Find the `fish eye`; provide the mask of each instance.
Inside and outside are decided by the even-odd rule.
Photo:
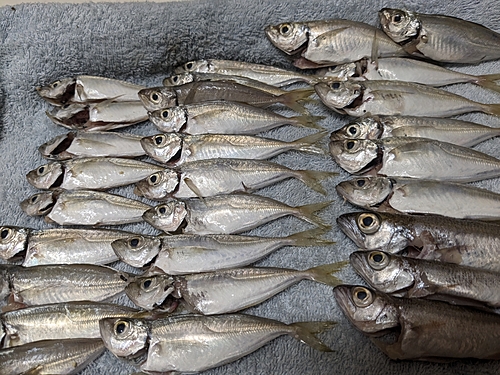
[[[45,166],[40,166],[37,170],[37,174],[40,175],[41,175],[45,172],[46,166],[44,165]]]
[[[159,136],[155,136],[154,139],[155,144],[159,146],[160,145],[165,142],[165,136],[163,135],[157,135]]]
[[[292,28],[290,24],[283,24],[279,26],[279,31],[281,34],[286,36],[287,35],[291,32]]]
[[[396,23],[400,23],[402,20],[402,16],[401,14],[397,14],[392,17],[392,22]]]
[[[150,98],[151,102],[152,102],[156,104],[160,102],[160,97],[157,92],[153,92],[150,94]]]
[[[165,110],[161,112],[161,116],[164,118],[168,118],[169,116],[169,111],[167,110]]]
[[[335,82],[331,84],[330,87],[331,89],[336,90],[340,88],[340,84],[339,82]]]
[[[388,265],[389,261],[389,260],[388,256],[384,253],[379,251],[372,251],[368,256],[368,262],[370,266],[371,267],[376,270],[380,270],[384,268]]]
[[[353,136],[354,136],[358,133],[359,127],[358,127],[354,125],[353,125],[348,128],[348,130],[349,134]]]
[[[61,81],[56,81],[50,85],[52,89],[53,88],[57,88],[59,86],[60,82]]]
[[[193,69],[194,65],[194,63],[193,62],[189,62],[185,64],[185,69],[189,71],[191,71]]]
[[[358,142],[355,140],[349,140],[344,143],[344,148],[347,150],[354,152],[357,150]]]
[[[36,203],[36,200],[37,202],[39,196],[37,195],[34,196],[30,198],[32,199],[30,199],[31,203]]]
[[[363,213],[358,216],[358,218],[357,223],[359,228],[363,233],[368,234],[372,234],[376,232],[380,227],[380,222],[379,217],[372,213]]]
[[[115,334],[119,336],[126,334],[130,326],[129,322],[122,320],[117,320],[119,321],[115,322],[114,329]]]
[[[129,241],[129,243],[130,247],[134,248],[138,246],[140,242],[141,241],[137,238],[134,238]]]
[[[153,283],[152,279],[148,279],[144,280],[141,284],[141,288],[144,290],[146,290],[150,288]]]
[[[160,177],[158,173],[154,173],[156,174],[151,175],[148,179],[149,184],[154,186],[155,185],[160,181]]]
[[[359,187],[363,187],[365,185],[366,181],[365,179],[360,179],[356,180],[356,185]]]
[[[66,104],[62,106],[62,109],[67,109],[70,105],[71,104]]]
[[[0,238],[2,239],[6,239],[10,236],[11,232],[11,229],[7,228],[2,228],[1,232],[0,233]]]
[[[172,82],[175,83],[177,83],[179,79],[179,77],[177,76],[173,76],[172,78]]]
[[[373,302],[373,296],[370,290],[367,289],[363,287],[355,287],[353,291],[353,301],[357,307],[365,307],[369,305]]]
[[[167,213],[167,207],[163,205],[163,206],[158,207],[157,210],[161,215],[163,215]]]

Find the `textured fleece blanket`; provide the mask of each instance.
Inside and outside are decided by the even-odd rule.
[[[0,7],[0,124],[1,130],[0,153],[2,162],[0,179],[1,223],[38,228],[50,227],[39,218],[30,218],[21,211],[18,203],[36,191],[26,182],[25,173],[44,162],[37,150],[38,146],[66,130],[53,124],[44,113],[50,106],[35,93],[35,87],[61,78],[80,74],[101,75],[147,85],[159,85],[172,67],[189,60],[205,58],[232,59],[292,68],[291,62],[266,39],[263,30],[265,26],[286,21],[328,18],[346,18],[378,25],[377,11],[383,7],[408,7],[420,12],[449,14],[480,23],[500,32],[500,2],[496,0],[417,0],[413,2],[391,1],[290,0],[286,1],[262,0],[196,0],[184,2],[167,3],[83,4],[28,4]],[[334,300],[332,288],[309,281],[303,281],[264,303],[246,312],[286,322],[321,320],[333,320],[338,322],[336,327],[319,337],[336,352],[321,353],[289,337],[280,337],[245,358],[211,371],[206,374],[416,374],[500,374],[500,362],[464,360],[445,364],[389,360],[347,321]],[[325,237],[336,241],[336,245],[325,247],[283,248],[261,261],[257,265],[303,269],[318,265],[347,259],[356,246],[336,228],[335,220],[339,215],[357,209],[339,199],[334,190],[337,183],[350,177],[327,156],[318,156],[289,152],[273,160],[295,168],[337,171],[340,175],[323,183],[329,194],[325,197],[309,189],[299,181],[289,180],[259,191],[264,195],[295,205],[331,200],[331,206],[320,213],[320,218],[333,226]],[[84,370],[83,374],[128,374],[134,371],[130,365],[107,352]],[[284,218],[252,230],[252,234],[267,236],[282,236],[313,227],[295,218]],[[471,85],[456,85],[449,90],[480,101],[500,103],[500,96]],[[313,114],[327,116],[320,124],[330,130],[337,129],[349,121],[319,105],[308,105]],[[266,133],[268,137],[290,140],[309,134],[310,130],[291,127],[285,127]],[[475,74],[500,73],[500,62],[489,62],[474,66],[461,66],[454,69]],[[462,118],[493,126],[500,126],[497,118],[481,114],[471,114]],[[480,145],[476,148],[500,158],[499,140],[493,139]],[[147,135],[156,133],[152,124],[148,123],[122,130]],[[349,266],[338,275],[347,283],[363,282]],[[146,233],[157,233],[144,223],[123,227],[129,230]],[[476,184],[500,192],[498,179]],[[114,190],[133,198],[131,187]]]

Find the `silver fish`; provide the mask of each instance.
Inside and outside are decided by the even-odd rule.
[[[147,349],[147,358],[140,366],[141,371],[149,373],[182,372],[192,373],[202,371],[231,362],[253,352],[276,337],[287,334],[317,350],[328,352],[332,351],[314,336],[332,327],[335,322],[315,322],[286,324],[273,320],[241,314],[227,314],[219,316],[180,315],[152,321],[114,318],[100,320],[101,334],[106,347],[117,357],[133,357],[136,353]]]
[[[131,308],[114,304],[90,302],[73,302],[43,305],[24,308],[19,310],[9,311],[0,314],[0,319],[5,335],[1,341],[4,348],[22,345],[36,341],[69,339],[100,338],[99,325],[99,320],[104,318],[119,317],[138,317],[138,310]]]
[[[52,189],[59,188],[67,190],[75,190],[90,189],[103,190],[135,183],[145,178],[151,174],[165,169],[153,164],[132,159],[99,157],[101,158],[81,158],[62,162],[56,161],[41,166],[29,172],[26,176],[29,183],[35,187],[41,189]]]
[[[142,267],[154,261],[151,268],[158,269],[167,274],[174,275],[204,272],[245,266],[256,261],[285,246],[319,246],[330,245],[334,243],[320,237],[327,230],[318,228],[282,237],[264,237],[233,235],[199,235],[179,234],[172,236],[158,236],[158,237],[139,235],[116,240],[111,245],[116,254],[122,261],[135,267]]]
[[[393,298],[361,286],[354,286],[342,285],[334,289],[335,298],[345,314],[355,327],[365,333],[371,335],[374,344],[392,359],[398,360],[405,359],[436,361],[441,361],[445,358],[463,358],[500,359],[500,346],[495,338],[499,335],[500,317],[496,314],[481,311],[460,306],[453,306],[444,302],[415,299],[404,299]],[[388,329],[399,328],[397,341],[389,342],[372,336],[382,334]]]
[[[174,133],[160,134],[142,138],[141,143],[148,156],[161,163],[167,163],[171,166],[178,166],[184,163],[201,160],[220,158],[231,159],[255,159],[260,160],[267,159],[287,151],[294,150],[319,154],[325,153],[317,144],[325,137],[326,132],[320,132],[290,142],[286,142],[268,138],[245,135],[205,134],[191,136]]]
[[[490,138],[495,137],[500,135],[500,128],[494,128],[462,120],[441,118],[405,116],[371,116],[369,117],[364,117],[346,125],[342,128],[333,132],[330,137],[330,141],[349,139],[378,139],[394,137],[416,137],[433,139],[458,145],[467,147],[471,147]]]
[[[280,87],[299,82],[305,82],[309,84],[315,83],[316,77],[298,72],[291,71],[271,66],[231,60],[220,60],[211,59],[207,60],[190,61],[174,69],[174,72],[178,74],[187,73],[213,73],[223,75],[240,76],[263,82],[267,84]]]
[[[54,222],[60,225],[112,225],[138,222],[142,221],[142,214],[152,207],[139,201],[126,198],[116,195],[100,192],[88,190],[74,191],[58,191],[57,190],[35,194],[21,202],[21,207],[25,213],[31,216],[36,216],[45,215],[45,221],[50,223]]]
[[[342,168],[351,173],[358,174],[367,173],[380,176],[401,177],[457,182],[469,182],[498,177],[500,176],[500,160],[488,155],[472,149],[440,141],[422,138],[400,137],[375,140],[347,140],[330,142],[329,149],[334,159]]]
[[[460,63],[476,63],[500,58],[500,34],[493,31],[479,24],[448,16],[424,14],[398,9],[384,8],[379,13],[380,22],[383,30],[390,38],[399,43],[408,53],[441,62]]]
[[[294,178],[298,179],[317,192],[326,195],[326,192],[319,181],[336,175],[338,173],[302,170],[294,170],[271,162],[256,160],[228,159],[207,159],[182,164],[177,170],[167,169],[153,174],[136,184],[134,194],[153,200],[163,200],[171,198],[177,198],[181,199],[199,197],[205,197],[236,192],[251,192],[289,178]]]
[[[103,301],[122,293],[132,277],[127,273],[103,266],[84,264],[74,264],[72,265],[48,265],[29,267],[25,267],[10,265],[0,265],[0,298],[4,299],[11,294],[15,302],[21,303],[27,306],[76,301]]]
[[[401,47],[373,26],[359,22],[341,19],[324,20],[303,22],[292,22],[266,27],[265,32],[272,44],[287,54],[291,55],[301,52],[302,59],[294,64],[301,68],[314,68],[318,66],[328,66],[357,61],[369,57],[387,57],[406,56],[407,54]]]
[[[491,191],[457,183],[429,180],[400,179],[381,177],[362,177],[344,181],[337,185],[336,189],[339,194],[350,202],[361,207],[382,212],[416,214],[433,214],[462,219],[498,220],[500,216],[500,194]]]
[[[106,349],[101,339],[80,339],[76,340],[71,339],[67,340],[49,340],[36,342],[17,347],[9,348],[0,350],[0,363],[2,363],[0,370],[0,375],[35,374],[45,375],[74,374],[78,373],[90,363],[102,354]]]
[[[331,275],[339,270],[349,262],[340,262],[316,267],[303,271],[279,268],[244,268],[212,271],[214,272],[174,276],[162,274],[142,277],[138,277],[126,287],[126,294],[137,306],[149,310],[161,305],[168,296],[172,295],[176,298],[182,298],[187,307],[193,312],[205,315],[211,315],[229,313],[239,311],[258,304],[268,299],[302,280],[306,279],[332,286],[338,285],[342,281]]]
[[[87,132],[81,131],[79,132],[70,132],[56,137],[39,147],[39,151],[43,157],[52,160],[63,160],[86,157],[134,157],[146,155],[140,143],[141,136],[132,134],[111,132]]]
[[[40,230],[35,230],[10,226],[1,226],[0,231],[0,258],[5,259],[13,258],[19,252],[26,251],[23,264],[24,267],[49,264],[73,264],[77,263],[94,264],[106,264],[118,260],[111,246],[112,241],[130,237],[132,233],[123,231],[104,229],[78,229],[60,228]]]
[[[325,68],[321,74],[325,78],[344,80],[350,79],[355,80],[367,80],[371,81],[380,80],[391,80],[411,82],[437,87],[459,83],[472,83],[497,92],[500,92],[500,86],[495,81],[500,80],[500,74],[493,74],[476,76],[455,71],[433,64],[419,60],[407,58],[384,58],[379,60],[364,59],[358,62],[345,64],[332,68]]]
[[[284,125],[290,125],[318,129],[323,129],[315,123],[323,118],[318,116],[305,116],[286,117],[265,109],[242,103],[223,101],[218,100],[173,107],[150,112],[149,118],[161,132],[180,132],[193,135],[206,134],[239,134],[252,135]]]
[[[500,296],[498,288],[500,273],[495,271],[481,269],[459,265],[404,257],[379,251],[370,252],[355,252],[350,255],[350,263],[369,285],[379,291],[396,297],[415,298],[427,298],[445,301],[460,305],[486,306],[490,308],[500,308]]]
[[[286,216],[291,215],[320,227],[326,226],[314,213],[328,206],[331,202],[325,202],[295,207],[290,206],[272,199],[260,196],[248,194],[232,194],[203,198],[193,198],[182,201],[173,200],[150,209],[144,213],[143,219],[156,228],[167,232],[176,231],[183,223],[187,224],[181,228],[184,234],[231,234],[244,232],[268,222]]]
[[[76,83],[76,79],[72,77],[55,81],[45,86],[37,86],[36,89],[39,95],[45,100],[49,103],[56,106],[61,106],[69,102],[73,97]]]
[[[356,117],[360,117],[368,114],[375,115],[429,116],[430,117],[447,117],[472,112],[482,112],[500,117],[500,104],[485,104],[474,101],[442,89],[410,82],[396,81],[350,81],[334,81],[330,83],[319,83],[314,86],[317,94],[325,105],[339,113]]]

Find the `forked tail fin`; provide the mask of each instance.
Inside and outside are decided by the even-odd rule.
[[[289,334],[294,337],[294,338],[306,344],[319,351],[326,352],[332,352],[333,350],[327,346],[320,340],[314,334],[318,334],[330,329],[337,323],[332,321],[325,321],[323,322],[298,322],[288,325],[293,328],[293,333]]]

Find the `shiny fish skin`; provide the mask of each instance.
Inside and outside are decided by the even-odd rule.
[[[39,147],[39,151],[45,159],[60,161],[75,158],[92,157],[136,157],[146,155],[140,143],[141,136],[132,134],[109,132],[87,132],[81,131],[79,132],[70,132],[66,134],[57,136]]]
[[[131,356],[141,350],[148,348],[148,356],[146,361],[141,364],[141,371],[156,373],[162,373],[171,371],[192,373],[202,371],[231,362],[253,352],[275,338],[287,334],[317,350],[328,352],[332,351],[313,335],[322,332],[332,327],[335,322],[314,322],[285,324],[274,320],[241,314],[226,314],[219,316],[181,315],[150,321],[131,319],[105,319],[100,322],[101,334],[106,347],[117,356],[126,357]],[[125,329],[122,334],[116,332],[116,327]]]
[[[102,301],[122,293],[130,278],[129,274],[103,266],[73,264],[75,265],[47,265],[24,268],[20,266],[8,265],[0,265],[0,286],[0,297],[5,299],[11,292],[16,300],[26,305],[36,305],[76,301]]]
[[[382,177],[360,177],[350,180],[344,181],[337,185],[336,189],[339,194],[353,204],[368,209],[382,212],[416,214],[434,214],[463,219],[498,220],[500,216],[500,194],[472,186],[463,184],[429,180],[398,179]]]
[[[477,102],[441,89],[410,82],[396,81],[350,81],[334,81],[330,83],[319,83],[314,86],[317,94],[325,105],[337,112],[355,117],[360,117],[368,114],[375,115],[392,115],[413,116],[446,117],[472,112],[482,112],[500,117],[500,104],[486,104]]]
[[[402,45],[408,53],[441,62],[460,63],[467,63],[472,64],[500,58],[500,34],[481,25],[450,16],[425,14],[390,8],[384,8],[378,14],[383,31],[391,38]]]
[[[99,319],[114,317],[135,317],[139,310],[114,304],[89,302],[84,302],[73,302],[35,306],[0,314],[0,320],[3,325],[6,334],[2,343],[4,348],[22,345],[36,341],[69,339],[100,338],[99,325]]]
[[[437,118],[429,117],[399,116],[373,116],[369,117],[364,117],[351,123],[331,133],[330,140],[357,139],[378,139],[394,137],[416,137],[433,139],[466,147],[471,147],[490,138],[495,137],[500,135],[500,128],[495,128],[456,119]]]
[[[232,159],[256,159],[260,160],[267,159],[287,151],[294,150],[319,154],[325,153],[317,144],[324,138],[327,132],[321,132],[289,142],[285,142],[273,139],[253,136],[243,135],[205,134],[191,136],[187,135],[183,136],[176,133],[159,134],[142,138],[141,143],[148,156],[161,163],[166,163],[170,166],[178,166],[184,163],[202,160],[219,158]],[[179,151],[181,155],[177,158]]]
[[[350,263],[359,275],[372,287],[379,291],[396,297],[413,298],[427,298],[445,301],[460,305],[476,305],[481,306],[486,305],[491,308],[500,308],[500,295],[498,291],[500,273],[498,272],[459,265],[419,259],[413,259],[379,251],[370,252],[355,252],[350,255]]]
[[[455,182],[473,182],[500,176],[500,160],[488,155],[469,148],[429,139],[405,137],[394,137],[376,140],[353,140],[331,141],[329,146],[330,152],[335,161],[344,169],[350,173],[357,174],[367,173],[372,175],[420,179],[428,179]]]
[[[242,103],[223,101],[211,101],[157,110],[149,113],[149,118],[161,132],[180,132],[191,135],[210,134],[237,134],[252,135],[269,130],[282,125],[291,125],[311,128],[322,129],[314,122],[323,118],[320,117],[308,116],[286,117],[265,109]]]
[[[200,235],[178,234],[174,236],[160,236],[156,237],[140,235],[117,240],[112,243],[112,247],[116,254],[122,261],[135,267],[142,267],[153,261],[152,268],[159,269],[163,272],[172,275],[206,272],[245,266],[256,261],[285,246],[326,246],[334,243],[320,237],[327,230],[319,228],[298,233],[285,237],[264,237],[233,235]]]
[[[500,359],[500,344],[497,339],[500,334],[500,315],[460,306],[455,306],[442,302],[417,299],[402,299],[392,298],[364,287],[343,285],[334,289],[335,298],[343,311],[355,327],[367,334],[381,334],[386,328],[402,328],[397,341],[389,343],[373,337],[372,342],[387,355],[392,359],[399,360],[405,359],[435,361],[441,361],[445,359],[471,358],[484,359]]]
[[[112,225],[138,222],[142,221],[142,214],[152,207],[144,203],[117,195],[88,190],[74,191],[55,191],[36,194],[21,202],[21,207],[28,215],[32,216],[45,215],[45,221],[50,223],[54,222],[60,225]]]
[[[28,228],[24,228],[20,227],[3,225],[4,226],[0,226],[0,259],[7,260],[14,257],[19,253],[26,249],[29,237],[31,234],[32,230]]]
[[[153,173],[164,169],[160,166],[132,159],[100,157],[102,158],[82,158],[61,162],[53,162],[41,166],[29,172],[26,176],[29,183],[35,187],[41,189],[52,189],[59,188],[67,190],[82,190],[87,189],[104,190],[134,183],[143,179]]]
[[[83,339],[79,340],[49,340],[36,342],[17,347],[0,350],[0,362],[2,365],[0,368],[0,375],[37,374],[44,375],[75,374],[82,370],[85,366],[97,358],[105,351],[105,347],[101,339]]]

